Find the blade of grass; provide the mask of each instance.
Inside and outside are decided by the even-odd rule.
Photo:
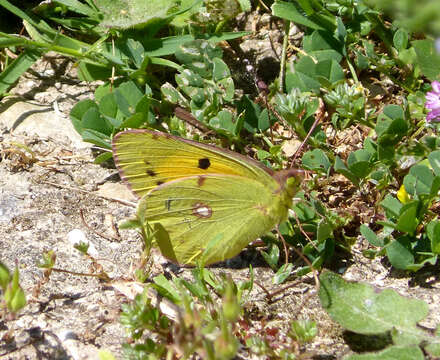
[[[0,74],[0,97],[15,83],[24,72],[28,70],[31,65],[41,56],[41,52],[39,50],[31,49],[26,49]]]

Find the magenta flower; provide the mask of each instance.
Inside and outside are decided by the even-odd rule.
[[[432,89],[433,91],[428,92],[426,95],[426,99],[425,106],[429,111],[429,112],[426,117],[427,122],[440,122],[440,82],[436,81],[433,81],[431,85],[432,85]]]

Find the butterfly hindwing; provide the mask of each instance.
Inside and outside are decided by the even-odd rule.
[[[123,179],[138,197],[142,197],[152,189],[167,182],[190,176],[213,174],[235,175],[257,180],[265,184],[270,184],[274,181],[271,176],[273,172],[261,164],[244,156],[226,150],[180,138],[161,132],[146,130],[134,130],[118,133],[113,140],[113,151],[115,162]]]
[[[273,189],[254,179],[231,175],[208,175],[204,176],[193,176],[166,183],[153,190],[140,201],[138,210],[143,212],[139,215],[156,230],[156,239],[163,255],[176,262],[186,264],[194,264],[196,260],[201,260],[206,264],[221,261],[236,255],[250,242],[270,230],[287,216],[287,207],[283,206],[280,212],[279,196],[274,194]]]

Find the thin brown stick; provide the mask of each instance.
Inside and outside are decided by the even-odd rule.
[[[186,110],[178,106],[174,108],[174,112],[175,116],[191,125],[192,126],[196,128],[206,134],[214,132],[203,123],[198,120],[190,113]]]
[[[52,271],[57,272],[66,273],[77,276],[81,276],[96,277],[102,280],[109,281],[111,280],[105,272],[95,274],[93,273],[86,273],[76,272],[58,268],[51,268]]]
[[[117,237],[113,236],[108,236],[94,229],[86,222],[84,217],[84,213],[83,209],[80,209],[80,216],[83,224],[86,228],[94,233],[99,236],[110,241],[120,241],[121,239]]]
[[[294,217],[297,224],[300,230],[300,231],[305,237],[313,247],[317,250],[318,250],[316,246],[313,242],[311,238],[308,235],[303,229],[298,217],[294,211]]]
[[[276,230],[281,239],[284,248],[285,256],[285,265],[289,264],[288,263],[289,256],[289,252],[288,249],[287,244],[283,236],[279,230],[279,225],[277,225],[276,228]]]
[[[41,181],[40,183],[46,184],[59,188],[84,193],[90,195],[106,200],[120,203],[126,206],[132,207],[136,207],[136,203],[120,199],[115,198],[111,198],[101,195],[96,194],[90,191],[78,188],[75,188],[67,186],[62,185],[48,181]]]
[[[298,156],[300,151],[308,140],[315,129],[317,125],[324,115],[324,105],[323,101],[319,97],[319,108],[316,113],[315,118],[315,120],[305,138],[296,151],[290,165],[290,168],[292,168]]]
[[[294,247],[293,248],[295,252],[296,252],[298,256],[302,258],[306,264],[310,267],[311,271],[312,271],[315,282],[315,286],[318,291],[319,288],[319,281],[317,275],[317,270],[315,269],[314,268],[312,264],[307,257],[305,257],[303,253]]]
[[[267,296],[269,302],[272,303],[272,299],[276,296],[293,287],[299,285],[297,284],[303,283],[303,279],[299,279],[295,281],[284,287],[274,291]]]

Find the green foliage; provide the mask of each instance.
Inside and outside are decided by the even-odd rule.
[[[184,44],[176,51],[175,56],[182,65],[182,69],[175,77],[177,89],[171,83],[166,83],[161,86],[162,97],[171,104],[178,105],[184,108],[189,108],[195,119],[201,122],[205,122],[210,128],[226,135],[229,134],[238,135],[242,128],[243,124],[243,120],[237,121],[235,114],[227,110],[223,110],[226,104],[232,104],[235,90],[234,85],[229,68],[222,60],[222,50],[210,43],[202,40],[197,40],[192,42]]]
[[[174,17],[173,13],[177,12],[179,3],[175,0],[150,0],[148,3],[141,0],[97,0],[96,5],[102,16],[100,23],[100,27],[109,28],[124,29],[148,26],[149,23],[166,20],[169,17]]]
[[[2,292],[0,300],[0,313],[2,313],[5,309],[12,313],[16,313],[22,309],[26,304],[26,296],[24,292],[19,283],[19,271],[17,265],[12,275],[8,268],[0,261],[0,288]]]
[[[433,39],[414,40],[407,28],[386,25],[378,13],[368,6],[372,3],[338,1],[326,2],[322,8],[317,3],[305,2],[290,3],[277,1],[272,6],[273,14],[302,25],[307,29],[303,38],[303,49],[287,68],[285,84],[288,94],[274,94],[274,106],[300,137],[304,138],[314,119],[315,109],[309,99],[322,97],[331,115],[333,129],[341,130],[360,125],[370,128],[362,147],[349,152],[344,159],[326,147],[326,136],[321,135],[319,126],[312,134],[309,142],[314,148],[303,154],[302,161],[304,167],[328,177],[332,169],[343,175],[362,191],[373,184],[383,196],[382,207],[388,219],[375,225],[382,225],[383,229],[377,234],[363,225],[359,230],[377,250],[370,249],[365,252],[366,256],[386,255],[394,267],[415,271],[427,264],[435,264],[437,260],[437,222],[429,208],[439,200],[434,158],[439,148],[437,141],[428,136],[419,137],[425,127],[424,123],[423,94],[419,94],[421,73],[433,80],[440,77],[439,56],[436,52]],[[402,105],[385,105],[381,110],[369,99],[371,88],[365,86],[359,75],[363,72],[375,73],[388,77],[408,93]],[[410,200],[405,205],[387,192],[396,182],[404,185]],[[409,0],[406,5],[385,3],[375,5],[391,8],[405,6],[407,10],[416,4]],[[383,51],[376,51],[378,45],[364,36],[373,33],[380,39]],[[326,218],[325,230],[318,233],[330,233],[338,227]],[[401,166],[407,162],[421,164],[412,167],[407,175]],[[341,66],[345,62],[348,70],[343,73]],[[269,264],[275,264],[274,260],[265,255]],[[433,129],[438,130],[435,123]],[[294,210],[301,215],[299,209]]]
[[[437,262],[439,246],[439,230],[438,221],[434,218],[435,214],[430,211],[430,207],[437,197],[440,189],[440,174],[438,166],[440,159],[440,151],[436,151],[429,154],[427,164],[421,163],[412,166],[403,180],[403,186],[397,199],[390,194],[386,195],[380,204],[384,210],[387,219],[377,223],[383,225],[383,230],[377,235],[364,225],[361,228],[361,232],[371,245],[379,248],[377,254],[385,253],[393,266],[399,269],[417,271],[426,264],[433,264]],[[420,228],[420,224],[425,224],[424,231]],[[375,255],[370,250],[369,255]]]
[[[10,63],[0,75],[0,95],[4,94],[14,83],[44,52],[54,51],[74,59],[78,63],[80,79],[90,81],[108,79],[112,76],[130,77],[141,82],[153,76],[147,66],[151,64],[176,68],[180,67],[176,64],[160,57],[174,53],[179,45],[194,39],[193,35],[183,35],[160,38],[155,37],[158,31],[166,26],[169,22],[193,8],[199,1],[190,2],[184,7],[177,7],[178,2],[171,0],[166,3],[159,1],[152,7],[150,1],[145,11],[138,9],[146,6],[144,1],[123,0],[115,1],[99,1],[95,4],[90,0],[85,4],[78,1],[70,1],[65,4],[61,0],[52,4],[42,4],[35,9],[35,13],[54,21],[67,28],[71,32],[86,34],[86,39],[90,42],[80,41],[51,28],[43,19],[28,15],[5,0],[1,0],[0,5],[22,19],[29,38],[4,33],[0,33],[0,48],[13,47],[22,47],[26,49],[16,60]],[[215,42],[243,35],[243,34],[216,34]],[[108,32],[108,26],[113,29]]]
[[[176,278],[169,280],[162,275],[155,277],[150,288],[145,290],[143,294],[137,295],[133,302],[122,306],[121,322],[126,328],[132,341],[124,345],[124,351],[129,358],[147,358],[156,359],[175,356],[179,354],[187,358],[196,355],[208,359],[231,359],[240,354],[267,356],[274,359],[294,358],[294,342],[306,343],[312,340],[316,334],[316,326],[313,322],[303,321],[292,322],[290,331],[285,335],[290,339],[287,343],[276,328],[265,327],[267,333],[255,334],[246,307],[248,296],[253,286],[253,273],[251,268],[250,281],[236,282],[226,276],[216,276],[208,270],[199,267],[194,269],[192,281]],[[153,305],[151,298],[163,297],[162,306]]]
[[[137,84],[133,81],[129,80],[121,83],[112,90],[109,84],[98,87],[95,92],[95,101],[89,99],[78,102],[72,109],[70,115],[71,120],[75,129],[82,137],[84,141],[90,142],[103,148],[110,149],[111,136],[121,129],[129,127],[138,128],[142,126],[154,126],[156,123],[155,116],[151,109],[152,105],[156,103],[150,96],[151,90],[143,94]]]
[[[345,282],[340,276],[330,272],[325,272],[320,277],[320,287],[319,294],[322,305],[333,319],[346,329],[355,333],[365,335],[376,335],[385,338],[389,335],[390,339],[386,345],[390,345],[384,350],[376,353],[349,356],[345,359],[382,359],[399,358],[424,359],[422,349],[434,357],[440,355],[439,348],[440,338],[429,333],[418,327],[417,323],[423,320],[428,314],[428,307],[426,303],[420,300],[406,298],[399,295],[394,291],[388,289],[378,292],[367,284]]]
[[[324,95],[324,101],[330,106],[335,109],[335,111],[332,116],[332,122],[335,128],[340,129],[345,129],[351,125],[356,118],[360,123],[365,115],[365,94],[362,87],[354,85],[350,86],[346,83],[337,85],[335,89]]]
[[[431,35],[436,35],[440,34],[440,5],[437,1],[425,0],[418,1],[412,0],[395,1],[389,0],[366,0],[367,3],[376,7],[376,9],[383,11],[394,19],[398,26],[402,26],[411,31],[418,32],[426,32]]]

